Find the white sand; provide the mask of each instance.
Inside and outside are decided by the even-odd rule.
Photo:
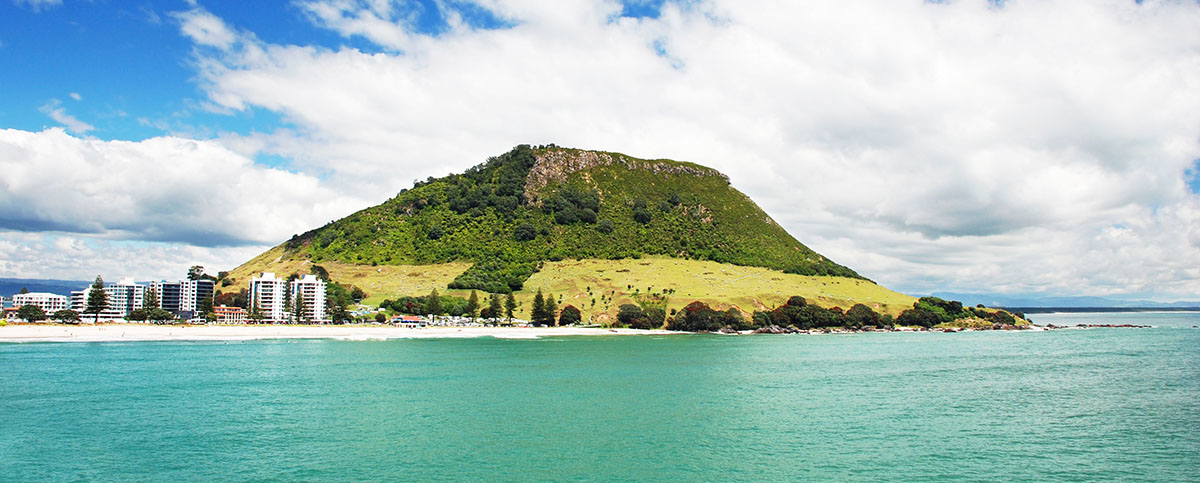
[[[519,339],[525,339],[552,336],[604,335],[661,335],[675,332],[625,329],[577,328],[451,327],[405,328],[386,326],[297,326],[279,325],[239,326],[180,326],[133,324],[69,325],[10,325],[0,327],[0,342],[81,342],[203,340],[245,340],[282,338],[293,339],[309,339],[378,340],[414,338],[440,338],[489,337]]]

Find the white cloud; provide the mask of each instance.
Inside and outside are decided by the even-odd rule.
[[[57,99],[53,99],[39,108],[41,112],[57,122],[63,125],[69,130],[77,134],[83,134],[95,129],[92,125],[82,121],[67,113],[65,109],[61,106],[61,102]]]
[[[139,142],[80,139],[57,129],[33,132],[0,129],[0,135],[0,207],[0,228],[32,232],[57,232],[78,234],[100,239],[175,242],[198,246],[226,246],[277,244],[291,235],[345,215],[366,201],[330,191],[315,177],[256,166],[252,161],[213,142],[169,137],[152,138]]]
[[[497,31],[457,28],[435,37],[413,33],[413,21],[384,2],[307,1],[301,5],[314,21],[342,35],[367,38],[392,54],[260,42],[252,34],[201,44],[196,65],[212,103],[236,111],[254,106],[279,112],[295,127],[220,140],[240,152],[270,152],[293,158],[300,169],[325,171],[333,189],[388,195],[414,179],[459,170],[522,142],[616,150],[639,156],[684,159],[720,168],[803,242],[885,284],[912,291],[935,290],[1078,293],[1157,293],[1169,298],[1200,294],[1196,198],[1183,184],[1183,172],[1200,154],[1200,91],[1185,87],[1199,84],[1200,9],[1194,2],[1125,0],[992,3],[962,0],[946,4],[884,1],[818,3],[714,1],[666,5],[659,19],[620,19],[616,2],[537,2],[490,0],[479,3],[515,26]],[[210,14],[192,15],[211,24]]]
[[[183,33],[198,44],[225,49],[231,47],[236,39],[235,33],[220,19],[204,10],[194,9],[171,14],[180,22]]]
[[[0,232],[0,272],[11,277],[30,277],[72,280],[90,280],[98,274],[111,281],[130,276],[136,280],[178,279],[183,277],[191,265],[202,265],[210,275],[231,268],[270,247],[264,246],[221,247],[212,248],[170,243],[123,242],[83,237],[15,232]]]
[[[75,92],[71,92],[68,97],[70,97],[76,101],[81,101],[83,97],[79,94]]]
[[[810,246],[888,286],[915,292],[942,290],[1103,294],[1148,293],[1163,298],[1194,298],[1200,289],[1200,207],[1182,177],[1200,155],[1200,90],[1199,36],[1200,7],[1189,1],[1061,0],[1053,2],[1007,2],[1003,9],[981,0],[961,0],[944,4],[882,0],[839,2],[704,1],[666,4],[659,19],[620,19],[618,2],[485,0],[477,3],[514,26],[498,30],[473,30],[454,14],[453,2],[440,3],[451,29],[434,37],[416,32],[413,12],[384,1],[311,0],[298,3],[311,20],[337,34],[374,42],[384,53],[267,43],[198,7],[171,15],[197,47],[194,66],[214,112],[262,108],[282,114],[288,127],[243,136],[226,134],[207,142],[164,137],[135,143],[80,140],[55,129],[40,133],[0,132],[0,169],[34,178],[0,191],[0,213],[30,225],[96,233],[101,238],[238,240],[267,245],[389,196],[416,179],[463,169],[520,143],[548,143],[694,161],[720,169],[796,236]],[[287,157],[301,174],[265,169],[249,161],[262,152]],[[190,256],[164,251],[149,253],[180,264]],[[262,225],[254,210],[274,210]],[[58,120],[78,134],[92,129]],[[302,200],[330,199],[316,208]]]

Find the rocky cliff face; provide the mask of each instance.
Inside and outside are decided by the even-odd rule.
[[[540,204],[538,195],[543,188],[553,182],[561,182],[566,180],[570,174],[599,166],[621,165],[630,170],[646,170],[656,173],[681,174],[685,175],[718,177],[729,183],[728,177],[714,169],[675,162],[633,159],[622,155],[601,152],[560,149],[541,150],[535,157],[536,160],[526,179],[525,190],[526,196],[536,204]]]

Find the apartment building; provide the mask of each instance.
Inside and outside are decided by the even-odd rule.
[[[288,296],[288,287],[285,280],[277,278],[273,272],[263,272],[260,276],[252,277],[249,283],[248,303],[253,311],[256,305],[265,322],[286,322],[288,317],[284,310],[285,300]]]
[[[124,278],[117,282],[106,286],[104,290],[107,295],[106,307],[99,315],[100,320],[113,320],[122,319],[135,309],[143,308],[147,287],[143,285],[138,285],[130,278]],[[70,308],[78,312],[82,315],[87,307],[87,301],[92,289],[90,285],[82,291],[71,291]],[[83,320],[89,320],[95,315],[83,315]]]
[[[170,312],[183,319],[188,319],[201,316],[199,309],[201,302],[207,298],[213,297],[215,292],[215,285],[212,280],[202,279],[201,280],[165,281],[150,282],[149,289],[157,295],[159,302],[159,307]]]
[[[325,313],[326,305],[326,283],[314,275],[309,274],[291,282],[291,290],[293,307],[299,307],[303,309],[297,314],[300,322],[305,323],[320,323],[327,322]]]
[[[26,305],[33,305],[39,307],[48,315],[60,310],[64,310],[69,308],[69,297],[56,294],[41,292],[30,292],[32,293],[17,294],[12,297],[13,301],[12,307],[19,308]]]

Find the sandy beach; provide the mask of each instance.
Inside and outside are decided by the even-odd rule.
[[[526,339],[552,336],[611,335],[660,335],[673,333],[666,331],[566,327],[556,328],[483,327],[444,327],[406,328],[387,326],[295,326],[289,325],[197,326],[129,324],[73,325],[10,325],[0,327],[0,342],[84,342],[204,340],[245,340],[282,338],[300,339],[384,340],[389,339],[490,337],[512,339]]]

